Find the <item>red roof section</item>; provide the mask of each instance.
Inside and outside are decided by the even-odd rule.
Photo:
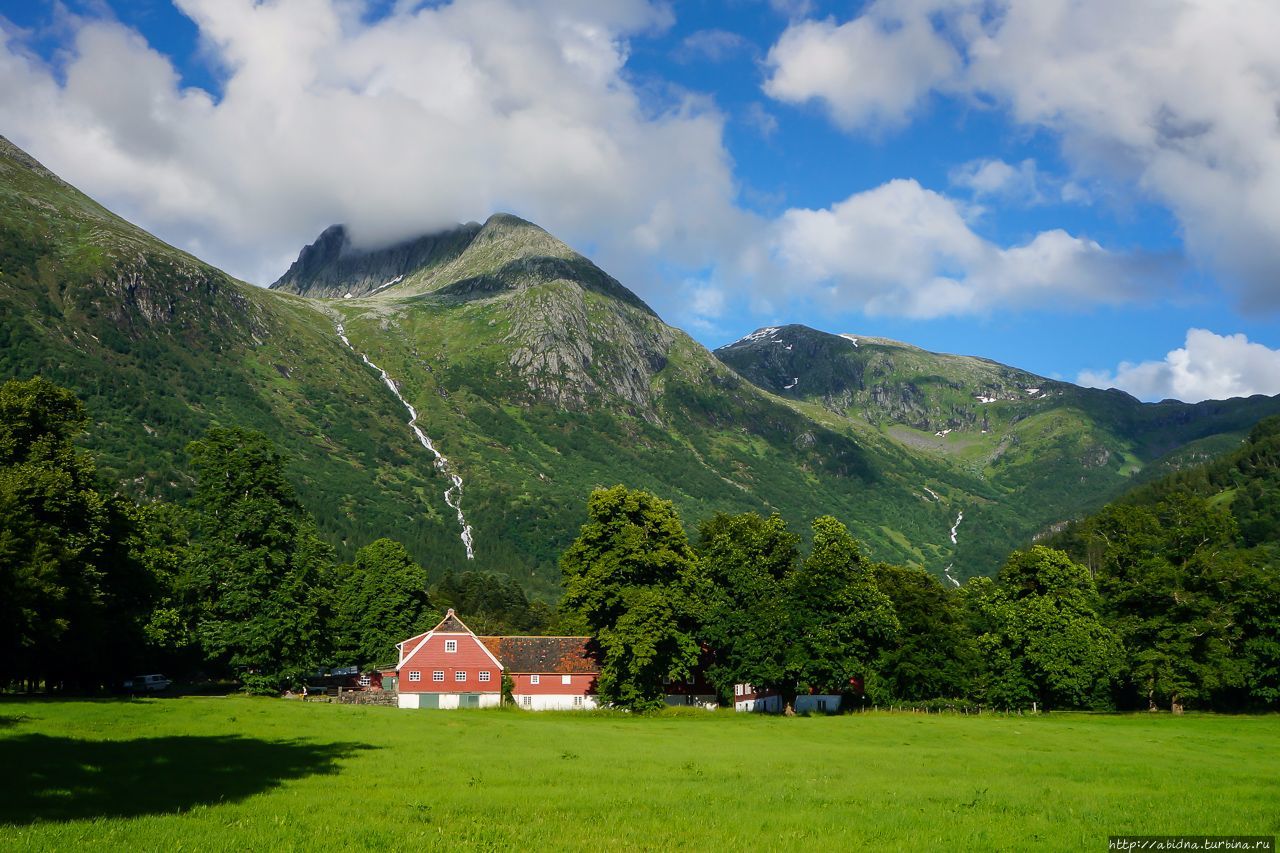
[[[598,650],[590,637],[508,636],[478,638],[502,663],[508,673],[598,674],[600,670]]]

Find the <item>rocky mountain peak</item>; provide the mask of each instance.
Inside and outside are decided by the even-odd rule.
[[[467,223],[456,227],[422,235],[387,246],[371,249],[355,246],[346,227],[340,224],[327,227],[314,242],[303,248],[298,258],[270,288],[307,296],[337,298],[365,296],[380,291],[421,270],[449,262],[461,254],[482,229],[478,223]]]

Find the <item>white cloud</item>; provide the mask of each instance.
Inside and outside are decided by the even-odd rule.
[[[594,246],[597,258],[635,285],[660,249],[667,263],[699,267],[726,255],[753,223],[734,205],[737,191],[722,137],[724,117],[700,100],[648,101],[623,78],[629,39],[669,24],[667,7],[638,0],[464,0],[421,8],[407,2],[376,23],[362,20],[363,5],[342,0],[178,0],[179,7],[197,24],[207,53],[225,74],[220,98],[182,85],[170,61],[134,32],[106,19],[75,19],[65,61],[51,68],[25,51],[14,33],[0,33],[0,127],[50,168],[133,220],[249,280],[265,283],[279,274],[300,247],[331,222],[346,221],[359,241],[384,242],[506,209],[527,217],[576,243]]]
[[[714,63],[722,62],[740,53],[755,53],[756,47],[741,34],[721,29],[704,29],[692,33],[683,39],[674,56],[678,61],[688,62],[700,59]]]
[[[1193,328],[1187,332],[1185,346],[1168,353],[1163,360],[1138,363],[1123,362],[1115,371],[1083,371],[1077,379],[1079,384],[1102,388],[1117,387],[1145,400],[1173,398],[1188,402],[1249,396],[1255,394],[1280,395],[1280,351],[1249,340],[1242,334],[1221,336],[1207,330]]]
[[[183,86],[170,61],[125,27],[100,19],[67,19],[73,40],[55,68],[31,56],[13,33],[0,34],[0,127],[56,172],[158,235],[251,281],[267,283],[325,226],[341,220],[366,244],[385,242],[505,209],[531,219],[578,246],[664,311],[705,324],[727,313],[733,298],[769,314],[795,297],[821,299],[833,307],[921,317],[986,312],[1002,306],[1076,305],[1130,299],[1168,268],[1155,259],[1123,256],[1061,231],[1045,231],[1021,245],[996,246],[970,229],[974,209],[911,181],[893,181],[821,210],[792,209],[772,223],[744,209],[723,140],[724,116],[694,95],[656,105],[628,81],[628,40],[669,24],[667,7],[638,0],[463,0],[427,6],[401,2],[387,18],[369,23],[351,0],[179,0],[224,78],[219,96]],[[891,79],[936,47],[937,31],[921,5],[895,18],[887,12],[844,40],[868,46],[874,92],[855,103],[849,115],[890,123],[959,59],[928,63],[905,89]],[[774,117],[749,107],[742,119],[769,133]],[[716,287],[694,294],[679,285],[692,271]],[[840,57],[830,51],[813,55],[816,70]],[[799,80],[773,75],[780,92]],[[818,36],[835,26],[815,23]]]
[[[907,117],[931,91],[968,94],[980,103],[1000,105],[1018,122],[1058,133],[1065,157],[1083,181],[1098,180],[1133,187],[1168,207],[1178,218],[1189,253],[1235,288],[1244,306],[1280,310],[1280,52],[1275,46],[1280,27],[1280,5],[1270,0],[1130,0],[877,0],[847,23],[803,21],[792,24],[769,53],[773,69],[764,91],[788,102],[819,101],[839,125],[853,130]],[[1068,183],[1063,191],[1078,198],[1079,183]]]
[[[779,125],[777,118],[760,103],[753,100],[742,114],[742,122],[753,128],[765,139],[769,139],[777,132]]]
[[[821,210],[793,209],[786,212],[776,227],[773,242],[775,260],[799,284],[839,309],[924,318],[988,312],[995,307],[1072,307],[1086,304],[1126,302],[1152,289],[1176,268],[1170,259],[1111,253],[1094,242],[1056,230],[1042,232],[1023,245],[1000,247],[972,231],[960,203],[909,180],[895,180]]]
[[[949,180],[952,185],[969,190],[976,198],[996,198],[1017,203],[1034,204],[1045,200],[1041,187],[1042,180],[1034,159],[1025,159],[1015,166],[999,159],[978,159],[963,164],[950,171]]]
[[[789,26],[769,52],[766,62],[770,73],[763,90],[773,98],[794,104],[819,99],[837,123],[848,130],[867,125],[899,125],[906,121],[910,112],[927,92],[957,74],[962,58],[936,30],[925,11],[881,0],[870,5],[862,16],[839,26],[832,19],[799,21]]]

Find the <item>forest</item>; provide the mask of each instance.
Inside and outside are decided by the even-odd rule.
[[[662,705],[663,683],[702,668],[727,701],[740,681],[777,690],[789,701],[802,692],[847,693],[853,707],[896,705],[963,708],[1260,710],[1280,708],[1280,417],[1259,422],[1236,451],[1133,492],[1045,541],[1012,553],[992,577],[976,577],[954,590],[923,569],[874,562],[836,517],[814,518],[810,546],[777,515],[714,513],[688,534],[672,502],[622,485],[591,492],[580,534],[560,557],[563,596],[556,606],[530,599],[509,575],[431,572],[391,538],[361,545],[350,562],[338,562],[285,475],[287,459],[262,433],[214,426],[186,448],[193,493],[186,503],[134,502],[105,481],[77,440],[91,424],[84,406],[71,392],[40,378],[0,385],[0,685],[10,690],[85,693],[110,690],[136,671],[161,671],[187,679],[226,680],[251,693],[276,694],[325,666],[393,664],[395,642],[432,627],[445,607],[454,607],[477,633],[590,633],[600,647],[600,698],[617,707],[646,711]]]

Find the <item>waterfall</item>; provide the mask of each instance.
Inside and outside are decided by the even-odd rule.
[[[463,488],[463,480],[451,467],[449,461],[435,446],[432,440],[417,424],[418,414],[413,406],[404,398],[395,382],[386,372],[353,346],[346,335],[344,326],[340,321],[336,326],[337,335],[344,345],[360,356],[364,363],[379,373],[383,382],[409,413],[410,417],[408,424],[421,445],[433,454],[435,468],[449,478],[451,485],[444,493],[444,498],[447,505],[456,512],[457,520],[461,530],[460,537],[465,547],[467,559],[473,559],[473,530],[467,522],[461,506],[461,495]]]

